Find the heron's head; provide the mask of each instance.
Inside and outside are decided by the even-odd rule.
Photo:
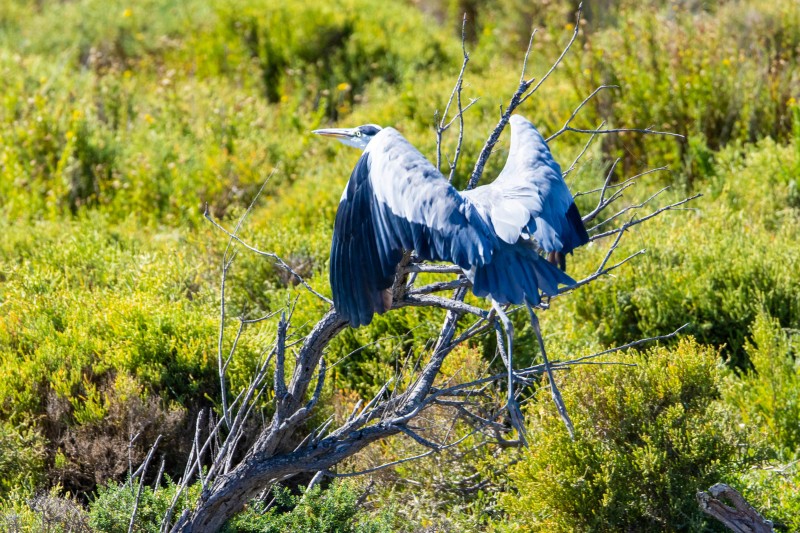
[[[335,138],[344,144],[364,150],[368,144],[377,133],[381,131],[381,127],[374,124],[368,124],[352,128],[335,128],[314,130],[313,133],[321,135]]]

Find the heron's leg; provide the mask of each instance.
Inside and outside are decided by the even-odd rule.
[[[502,357],[507,367],[508,385],[508,393],[506,406],[509,412],[512,425],[517,431],[521,442],[526,445],[524,421],[518,404],[515,397],[513,361],[513,345],[514,331],[512,323],[500,304],[492,299],[492,305],[495,310],[502,325],[506,339],[506,349],[504,350],[501,336],[498,330],[498,347]]]
[[[532,327],[536,335],[542,356],[544,365],[550,384],[552,396],[561,417],[572,439],[574,439],[574,427],[567,411],[559,390],[553,376],[551,365],[546,354],[545,348],[538,318],[530,305],[526,301],[526,306]]]

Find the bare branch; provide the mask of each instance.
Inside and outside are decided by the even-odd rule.
[[[564,363],[558,362],[554,362],[554,365],[557,364],[561,365],[566,364],[573,365],[587,361],[601,356],[620,351],[639,346],[643,344],[656,341],[667,340],[675,337],[683,330],[689,326],[688,323],[681,326],[669,334],[644,338],[630,343],[605,350],[590,355],[577,358]]]
[[[398,426],[399,430],[410,437],[418,443],[425,447],[429,448],[435,451],[441,451],[442,446],[432,442],[424,438],[417,433],[410,429],[407,425],[403,424]]]
[[[736,490],[723,483],[717,483],[710,488],[708,492],[698,491],[695,496],[702,512],[720,521],[731,531],[738,533],[771,533],[775,530],[772,522],[763,518]],[[732,507],[722,502],[727,501],[734,506]]]
[[[158,435],[153,445],[148,453],[144,462],[140,469],[142,475],[140,479],[138,488],[128,528],[128,533],[133,533],[135,522],[139,504],[141,499],[142,490],[144,485],[144,476],[155,451],[162,437],[161,435]]]
[[[605,275],[618,268],[636,257],[645,254],[646,250],[642,249],[626,257],[626,258],[611,266],[597,271],[583,279],[577,282],[572,286],[559,289],[559,294],[551,297],[551,299],[564,295],[592,282],[600,277]]]
[[[556,132],[546,139],[547,144],[568,130],[569,125],[585,105],[596,95],[603,90],[612,88],[619,89],[619,86],[615,85],[601,85],[593,91],[590,95],[586,97],[578,107],[576,107],[561,129]]]
[[[415,295],[409,294],[400,302],[395,302],[392,308],[397,308],[409,306],[426,307],[436,307],[460,313],[466,313],[481,317],[485,317],[488,313],[482,309],[462,302],[455,299],[442,298],[437,296],[429,295]]]
[[[438,111],[434,114],[437,144],[437,155],[436,168],[441,169],[441,145],[443,133],[449,129],[456,119],[460,120],[459,138],[453,161],[448,161],[449,169],[449,180],[452,181],[457,163],[460,155],[463,138],[464,124],[464,112],[475,103],[476,100],[471,101],[467,108],[463,108],[461,99],[463,84],[463,80],[467,65],[469,61],[469,55],[466,50],[466,30],[467,18],[465,13],[462,22],[462,32],[461,39],[463,58],[461,69],[444,110],[443,114],[440,117]],[[458,112],[454,118],[446,123],[450,108],[455,98],[457,102]]]
[[[532,89],[520,99],[519,104],[521,104],[536,92],[539,88],[555,70],[560,64],[563,59],[572,46],[579,33],[582,14],[582,1],[578,7],[574,29],[574,31],[569,41],[556,61],[552,65],[548,71]]]
[[[600,192],[601,192],[598,204],[595,209],[583,217],[582,220],[584,224],[592,220],[609,204],[605,202],[605,195],[613,175],[615,169],[620,160],[618,157],[611,166]]]
[[[543,361],[550,385],[552,398],[563,421],[570,435],[570,438],[574,440],[575,436],[575,431],[574,426],[569,416],[564,402],[553,375],[552,368],[546,354],[545,348],[538,319],[532,308],[526,304],[532,326],[537,338]]]
[[[676,209],[676,208],[702,196],[703,196],[701,192],[692,196],[663,207],[655,211],[644,217],[633,220],[622,227],[602,233],[594,235],[590,238],[590,243],[600,239],[623,232],[631,227],[642,223],[666,211]]]
[[[161,484],[161,480],[164,472],[165,467],[166,457],[162,456],[162,460],[155,480],[153,486],[153,494],[157,493],[159,489]]]
[[[628,206],[606,219],[592,227],[587,229],[587,231],[593,231],[606,224],[615,220],[629,211],[634,209],[638,209],[642,208],[663,193],[671,188],[668,186],[659,190],[640,203]],[[617,198],[616,194],[609,199],[608,203],[612,202]],[[620,189],[620,192],[625,189]]]
[[[207,209],[204,214],[205,218],[211,222],[215,227],[231,237],[240,244],[251,251],[259,255],[273,259],[278,267],[284,270],[295,278],[307,290],[318,298],[331,305],[334,303],[331,300],[315,290],[306,282],[304,278],[297,273],[282,259],[276,253],[262,251],[250,245],[234,234],[230,232],[213,219]]]
[[[579,30],[582,8],[580,3],[578,10],[577,19],[573,36],[556,61],[545,75],[532,90],[526,93],[535,79],[524,80],[524,74],[518,88],[512,96],[507,107],[503,110],[501,105],[501,118],[489,136],[480,153],[472,172],[467,187],[468,191],[476,186],[482,175],[486,163],[514,111],[538,89],[542,84],[558,66],[577,36]],[[523,62],[527,65],[527,58],[530,51],[530,45],[533,39],[533,34]]]
[[[462,273],[463,269],[455,265],[442,265],[430,264],[410,263],[405,268],[405,272],[424,273],[438,273],[442,274],[451,273]]]
[[[626,223],[618,234],[617,237],[607,252],[604,258],[599,266],[596,271],[596,273],[602,272],[611,256],[618,246],[626,228],[628,227]]]
[[[663,166],[661,167],[653,168],[630,177],[619,183],[609,185],[583,192],[577,192],[573,194],[573,199],[581,196],[603,191],[607,189],[611,189],[623,187],[633,182],[637,179],[644,176],[657,172],[668,170],[668,166]]]
[[[470,285],[469,280],[465,277],[461,277],[454,280],[438,282],[420,287],[409,292],[410,295],[420,295],[456,289],[460,287],[465,287]]]
[[[276,399],[276,418],[279,419],[284,417],[286,413],[283,407],[288,391],[285,380],[285,344],[287,325],[286,315],[283,312],[278,327],[278,337],[276,343],[276,363],[274,375],[274,387]]]
[[[672,132],[667,132],[654,130],[648,127],[643,129],[635,128],[622,128],[598,130],[586,129],[582,129],[571,127],[566,127],[564,131],[569,131],[578,133],[593,134],[632,133],[637,133],[653,135],[670,136],[685,139],[684,135],[679,134]]]
[[[525,78],[527,67],[528,60],[537,31],[537,29],[534,29],[530,36],[528,45],[523,59],[520,77],[519,83],[521,85],[526,82]],[[528,84],[533,81],[534,80],[529,80]]]
[[[454,154],[453,160],[450,166],[450,170],[448,180],[452,181],[456,171],[457,165],[461,152],[463,142],[464,130],[464,110],[462,104],[463,75],[469,60],[469,56],[466,50],[465,42],[466,40],[466,15],[464,15],[462,30],[462,45],[463,59],[462,68],[457,85],[457,100],[459,124],[459,132],[457,144]]]
[[[562,173],[562,177],[566,177],[570,173],[572,172],[577,164],[587,151],[590,146],[594,140],[597,134],[592,134],[582,150],[574,160],[568,169]],[[606,122],[603,120],[597,129],[600,130],[605,126]]]
[[[356,472],[340,473],[327,472],[325,473],[331,477],[351,477],[360,476],[378,471],[389,467],[396,466],[403,463],[419,459],[432,455],[456,446],[478,432],[474,430],[455,441],[449,444],[440,446],[427,452],[387,463],[368,469]]]

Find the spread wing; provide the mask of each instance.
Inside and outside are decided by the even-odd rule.
[[[491,222],[498,237],[504,241],[513,244],[523,235],[531,235],[545,252],[558,252],[565,254],[588,242],[589,238],[571,194],[562,176],[560,167],[555,161],[545,141],[533,125],[527,119],[515,114],[510,120],[511,130],[511,144],[506,165],[494,182],[464,193]]]
[[[383,291],[391,287],[396,267],[402,257],[403,250],[414,250],[422,259],[452,262],[467,270],[489,263],[499,243],[490,226],[473,204],[454,189],[434,166],[393,128],[385,128],[372,139],[353,171],[343,195],[336,215],[331,253],[330,278],[335,308],[356,327],[370,323],[374,314],[385,312],[388,304],[383,297]]]

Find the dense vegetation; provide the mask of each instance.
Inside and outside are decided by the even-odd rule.
[[[393,124],[429,157],[434,155],[433,111],[443,108],[460,67],[460,14],[468,12],[471,60],[464,96],[482,98],[469,112],[458,182],[463,183],[502,104],[518,84],[520,64],[532,25],[539,27],[528,70],[541,77],[575,27],[573,2],[515,0],[414,2],[233,0],[49,1],[0,0],[0,529],[15,531],[126,531],[135,485],[126,484],[130,459],[137,465],[159,433],[164,437],[166,480],[181,474],[196,413],[219,402],[216,362],[219,262],[226,241],[202,218],[205,207],[225,225],[232,225],[269,175],[273,176],[243,233],[250,242],[279,254],[321,291],[327,292],[327,256],[335,207],[356,154],[312,137],[308,132],[321,125]],[[544,530],[719,530],[720,526],[700,515],[693,494],[720,480],[732,484],[783,531],[800,530],[800,11],[795,0],[661,1],[606,0],[589,3],[581,34],[569,57],[521,112],[546,132],[555,132],[578,103],[600,84],[618,84],[585,106],[575,126],[651,127],[684,133],[686,140],[629,134],[602,136],[569,179],[573,190],[594,189],[617,157],[617,179],[668,163],[669,171],[651,175],[625,198],[632,204],[671,184],[661,203],[702,192],[688,211],[670,213],[629,233],[618,253],[649,252],[594,285],[553,303],[541,321],[553,357],[570,358],[690,324],[682,341],[605,359],[637,366],[582,366],[557,376],[578,432],[571,441],[543,388],[526,402],[530,449],[501,451],[473,445],[376,474],[368,498],[361,483],[336,483],[303,495],[276,488],[276,505],[267,510],[258,502],[227,526],[229,531]],[[437,331],[434,311],[409,309],[378,318],[371,327],[344,333],[330,348],[340,356],[365,346],[338,366],[326,394],[326,415],[348,413],[357,397],[372,394],[393,369],[398,353],[420,348]],[[258,316],[298,297],[296,324],[317,318],[324,308],[265,259],[241,253],[228,281],[232,315]],[[231,372],[233,389],[241,386],[273,330],[266,324],[248,329]],[[174,487],[167,481],[159,489],[144,488],[137,531],[154,531]],[[492,342],[454,352],[446,372],[471,372],[492,360]],[[398,439],[369,450],[355,461],[357,468],[418,453],[414,444]],[[567,133],[552,144],[556,159],[568,166],[587,138]],[[592,245],[570,259],[573,275],[590,272],[606,250]],[[488,177],[504,163],[502,152],[489,161]],[[530,331],[519,324],[521,346],[531,347]],[[597,199],[589,194],[577,200],[584,211]]]

